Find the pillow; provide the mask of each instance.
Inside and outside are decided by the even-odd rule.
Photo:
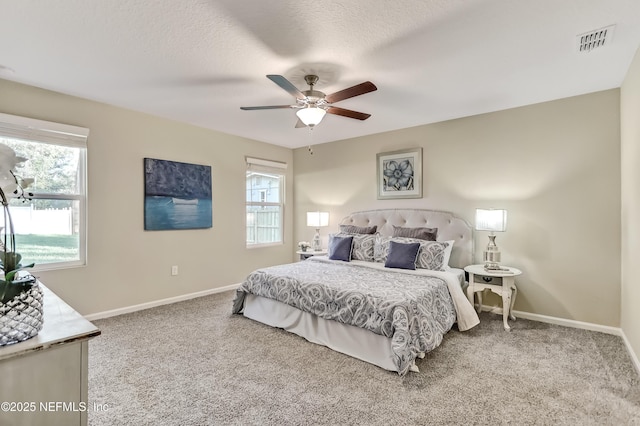
[[[386,237],[378,236],[374,246],[374,262],[386,262],[388,255],[391,241],[406,243],[420,243],[420,249],[417,257],[416,264],[417,268],[434,270],[439,271],[444,271],[447,264],[445,264],[445,253],[447,248],[451,246],[450,242],[424,241],[424,240],[400,237]]]
[[[431,228],[421,227],[411,228],[401,227],[393,225],[394,230],[393,235],[395,237],[402,237],[415,238],[430,241],[436,241],[438,229],[436,228]]]
[[[404,243],[421,243],[425,242],[424,240],[408,238],[400,237],[393,237],[383,236],[379,234],[376,234],[376,238],[374,246],[374,261],[383,263],[387,260],[390,245],[389,244],[392,240],[397,242]]]
[[[352,235],[343,233],[336,234],[334,235],[341,236],[353,236],[352,249],[351,254],[352,260],[358,260],[372,262],[374,261],[374,244],[375,246],[376,235],[366,234],[354,234]]]
[[[377,233],[374,245],[374,262],[380,262],[384,263],[388,255],[389,243],[392,237],[384,237]]]
[[[445,268],[448,268],[453,247],[455,240],[450,240],[445,242],[449,244],[445,250],[443,264]]]
[[[344,236],[330,235],[329,240],[329,259],[345,261],[349,262],[351,257],[351,253],[353,238],[353,236]]]
[[[420,243],[402,243],[394,241],[390,241],[389,253],[385,263],[385,267],[392,268],[396,268],[414,270],[416,269],[416,260],[420,247]]]
[[[340,232],[350,234],[375,234],[377,230],[377,225],[370,227],[364,227],[352,225],[340,225]]]
[[[447,247],[452,245],[448,242],[441,242],[430,241],[422,243],[416,264],[418,268],[440,271],[444,271],[448,265],[445,261],[445,254]]]

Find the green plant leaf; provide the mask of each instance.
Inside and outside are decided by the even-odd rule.
[[[20,266],[19,263],[22,257],[19,253],[7,251],[0,251],[0,260],[3,266],[3,270],[6,272],[15,270],[21,267]]]
[[[2,280],[0,280],[0,303],[5,304],[21,293],[28,290],[36,283],[36,279],[33,277],[29,277],[21,281],[10,282]]]
[[[27,268],[33,267],[36,264],[34,263],[30,264],[23,267],[20,265],[16,265],[19,266],[15,269],[5,273],[5,280],[10,282],[14,281],[14,276],[15,278],[16,273]]]

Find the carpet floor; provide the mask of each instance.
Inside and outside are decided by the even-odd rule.
[[[501,316],[483,312],[480,325],[467,332],[459,332],[455,326],[445,337],[441,346],[417,362],[420,373],[409,373],[404,377],[311,343],[297,336],[230,313],[235,292],[231,291],[97,321],[102,334],[89,344],[89,403],[102,405],[103,411],[89,411],[89,426],[127,425],[489,425],[640,425],[640,379],[620,337],[520,319],[511,322],[512,332],[503,331]]]

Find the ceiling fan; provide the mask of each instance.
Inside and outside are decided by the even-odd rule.
[[[281,109],[286,108],[297,109],[296,115],[299,117],[295,127],[298,128],[307,126],[312,128],[321,122],[326,113],[337,115],[360,120],[365,120],[372,115],[334,106],[332,104],[346,99],[368,93],[377,90],[377,87],[372,83],[368,81],[328,95],[314,89],[314,85],[318,82],[319,76],[311,74],[304,77],[305,81],[309,86],[309,90],[302,91],[298,90],[295,86],[284,77],[280,75],[267,75],[268,78],[296,98],[296,103],[292,105],[280,105],[245,107],[239,107],[243,110]]]

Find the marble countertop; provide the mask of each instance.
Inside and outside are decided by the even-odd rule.
[[[34,337],[19,343],[0,347],[0,361],[10,358],[27,354],[31,352],[47,349],[53,346],[62,345],[92,338],[101,334],[100,330],[71,307],[40,282],[44,297],[44,321],[42,330]]]

